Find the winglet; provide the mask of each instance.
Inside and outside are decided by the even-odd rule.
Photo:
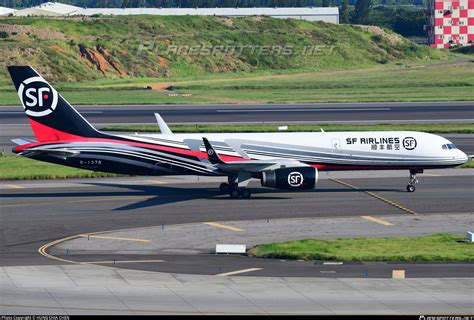
[[[172,134],[172,132],[168,126],[159,113],[154,113],[156,120],[162,134]]]
[[[209,161],[213,164],[222,164],[226,162],[222,161],[210,143],[207,138],[203,137],[203,141],[205,146]]]

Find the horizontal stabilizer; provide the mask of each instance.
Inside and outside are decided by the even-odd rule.
[[[35,149],[30,149],[26,150],[19,154],[26,155],[27,153],[29,157],[35,155],[45,155],[57,157],[64,159],[75,156],[80,154],[80,151],[75,151],[69,150],[65,148],[59,149],[37,148],[33,148]]]
[[[18,138],[10,140],[17,145],[23,145],[37,142],[37,141],[32,139],[26,138]]]

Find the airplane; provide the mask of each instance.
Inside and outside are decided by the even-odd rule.
[[[426,169],[454,167],[466,163],[469,157],[447,139],[430,133],[406,131],[352,132],[307,132],[181,134],[174,134],[159,115],[155,115],[162,134],[112,134],[98,131],[78,112],[37,72],[31,66],[9,66],[8,69],[32,129],[37,140],[19,139],[11,140],[17,144],[13,149],[14,153],[36,160],[89,170],[129,175],[181,175],[226,176],[229,182],[220,184],[221,192],[228,193],[231,198],[251,198],[251,191],[246,187],[251,179],[259,179],[263,187],[294,191],[314,189],[318,182],[318,171],[361,170],[409,170],[409,180],[406,190],[413,193],[418,182],[416,175]]]

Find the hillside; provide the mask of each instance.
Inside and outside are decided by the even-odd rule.
[[[395,34],[388,33],[376,27],[368,28],[301,21],[255,17],[228,19],[216,17],[176,17],[133,16],[129,17],[110,17],[51,19],[39,18],[0,18],[0,62],[2,66],[14,64],[32,64],[49,79],[71,82],[136,77],[169,78],[183,78],[215,73],[289,69],[309,71],[371,66],[399,60],[424,60],[441,58],[444,53],[411,43]],[[0,88],[5,90],[10,84],[4,67],[0,69]]]

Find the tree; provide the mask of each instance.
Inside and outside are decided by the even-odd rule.
[[[349,23],[350,19],[349,4],[348,0],[342,0],[342,3],[340,13],[340,22],[344,24],[345,24]]]
[[[372,0],[357,0],[355,7],[354,14],[354,22],[358,24],[365,24],[367,21],[368,16],[372,8],[372,4],[373,4]]]
[[[110,7],[110,1],[108,0],[99,0],[96,2],[96,6],[100,8],[105,8]]]

